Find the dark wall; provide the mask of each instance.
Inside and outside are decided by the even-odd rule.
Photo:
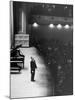
[[[49,40],[52,39],[52,38],[61,40],[65,42],[72,41],[73,39],[73,31],[70,27],[70,29],[63,29],[65,28],[60,29],[54,28],[52,29],[47,26],[40,25],[39,27],[32,27],[31,32],[32,36],[36,39],[38,40],[41,39],[45,39]]]

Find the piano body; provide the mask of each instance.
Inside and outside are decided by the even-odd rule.
[[[13,69],[14,71],[18,70],[20,72],[22,68],[23,70],[24,66],[24,60],[25,56],[23,55],[19,49],[20,46],[21,48],[21,45],[17,46],[15,48],[11,49],[10,54],[10,68],[11,72]],[[20,66],[20,64],[21,64],[21,65]]]

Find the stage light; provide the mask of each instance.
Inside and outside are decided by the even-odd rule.
[[[67,23],[64,27],[65,29],[69,29],[70,27]]]
[[[59,23],[57,26],[58,29],[61,29],[62,27],[61,23],[60,25]]]
[[[67,23],[64,27],[65,29],[69,29],[70,27]]]
[[[38,25],[35,21],[35,23],[33,23],[33,27],[38,27]]]
[[[50,24],[49,26],[50,28],[54,28],[55,27],[54,24]]]

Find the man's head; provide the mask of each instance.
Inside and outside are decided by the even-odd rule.
[[[32,59],[30,60],[35,61],[33,57],[30,58]]]

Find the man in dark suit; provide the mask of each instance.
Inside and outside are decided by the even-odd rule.
[[[37,68],[36,63],[34,59],[34,58],[31,57],[30,68],[31,66],[31,81],[36,81],[34,80],[35,74],[35,69]]]

